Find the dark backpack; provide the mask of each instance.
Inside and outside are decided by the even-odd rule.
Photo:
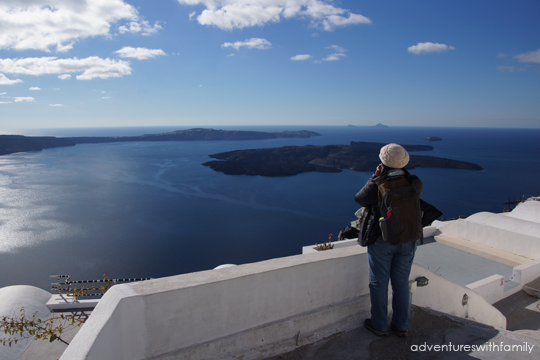
[[[361,208],[361,216],[359,216],[358,224],[359,234],[357,242],[360,246],[366,247],[374,243],[378,238],[378,236],[373,236],[372,233],[375,226],[375,222],[376,220],[373,207],[371,206]]]
[[[409,181],[406,176],[402,176],[395,178],[386,178],[375,183],[378,185],[379,197],[379,204],[378,202],[380,216],[379,221],[383,239],[392,245],[398,245],[414,241],[421,239],[423,235],[422,214],[419,197],[414,187]]]

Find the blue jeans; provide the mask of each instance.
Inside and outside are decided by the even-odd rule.
[[[368,246],[369,271],[371,306],[371,324],[375,329],[383,331],[387,329],[388,288],[389,280],[391,280],[393,294],[392,307],[393,311],[392,322],[397,329],[404,331],[408,330],[409,322],[409,277],[417,245],[416,241],[400,245],[391,245],[384,241],[381,236],[374,244]]]

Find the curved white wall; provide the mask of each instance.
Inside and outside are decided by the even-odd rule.
[[[517,218],[486,212],[482,212],[473,215],[465,219],[460,219],[445,226],[440,229],[442,233],[451,235],[487,246],[531,259],[540,259],[540,223],[524,220]]]
[[[46,305],[52,294],[39,288],[31,286],[17,285],[0,288],[0,316],[11,315],[19,316],[21,307],[24,307],[25,313],[30,316],[36,312],[36,318],[46,319],[49,316],[50,312]],[[28,346],[30,342],[29,340],[23,340],[9,347],[0,345],[0,359],[5,360],[18,360]],[[2,332],[0,337],[5,338],[10,336]]]
[[[435,310],[460,317],[469,319],[499,328],[506,329],[506,318],[502,313],[485,300],[483,296],[464,286],[452,282],[429,270],[417,264],[413,264],[410,279],[413,280],[423,275],[429,279],[429,285],[423,287],[419,287],[414,290],[412,296],[412,303],[418,306],[431,308]],[[467,304],[462,304],[464,294],[468,296]]]
[[[540,223],[540,201],[526,201],[526,202],[518,204],[515,209],[510,212],[503,214],[506,216],[517,218],[524,220]]]

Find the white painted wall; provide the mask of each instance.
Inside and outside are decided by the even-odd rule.
[[[436,226],[428,226],[423,228],[423,235],[424,239],[427,238],[434,236],[440,233],[440,232]]]
[[[521,288],[526,285],[530,282],[540,277],[540,259],[515,267],[513,273],[512,280],[520,284]]]
[[[485,212],[481,212],[473,215],[465,219],[460,219],[440,228],[441,233],[451,235],[487,246],[531,259],[540,259],[540,223],[524,220],[518,218]]]
[[[367,256],[359,246],[283,258],[223,269],[187,274],[133,284],[117,285],[107,292],[61,358],[67,360],[145,359],[158,356],[162,359],[177,358],[187,359],[230,358],[231,354],[248,353],[245,359],[260,357],[262,350],[265,355],[295,349],[296,343],[311,342],[335,332],[351,329],[360,325],[369,310]],[[298,341],[294,338],[300,330]]]
[[[85,324],[68,347],[61,360],[151,359],[229,359],[239,355],[245,360],[266,357],[292,350],[299,345],[313,342],[337,332],[359,327],[369,315],[368,259],[364,247],[349,246],[344,248],[276,259],[222,269],[181,275],[138,283],[117,285],[107,292]],[[428,287],[417,289],[413,296],[413,303],[501,327],[505,326],[504,317],[479,295],[414,264],[411,279],[426,275],[430,280]],[[466,307],[461,306],[462,291],[469,291],[471,299]]]
[[[440,229],[445,226],[454,222],[458,220],[441,221],[437,220],[436,220],[430,225],[433,227]]]
[[[504,291],[504,284],[505,278],[501,275],[494,275],[492,276],[467,285],[467,287],[473,290],[482,296],[488,303],[493,304],[522,290],[525,285],[534,280],[540,277],[540,258],[522,265],[514,267],[511,281],[518,283],[518,285],[513,287],[508,290]]]
[[[540,201],[528,201],[518,204],[512,211],[507,213],[503,213],[503,215],[533,222],[540,223]]]
[[[481,295],[470,289],[461,285],[452,282],[429,270],[417,264],[413,264],[410,279],[414,280],[419,277],[424,276],[429,279],[429,285],[424,287],[419,287],[415,289],[412,295],[412,303],[418,306],[431,308],[435,310],[460,317],[469,319],[499,328],[506,329],[506,319],[503,314],[486,301]],[[469,297],[466,305],[462,305],[462,301],[465,294]]]
[[[0,317],[12,315],[19,316],[21,307],[24,307],[25,315],[30,316],[36,312],[36,318],[46,319],[50,314],[50,312],[46,305],[51,296],[51,294],[39,288],[31,286],[18,285],[0,288]],[[0,345],[0,359],[5,360],[18,360],[31,342],[27,340],[22,340],[10,347]],[[10,336],[1,332],[0,338],[6,338]]]
[[[493,304],[498,301],[505,297],[504,291],[504,287],[505,277],[501,275],[493,275],[489,277],[475,282],[467,285],[466,287],[474,291],[483,297],[488,303]]]

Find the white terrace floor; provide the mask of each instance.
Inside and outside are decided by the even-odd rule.
[[[430,270],[455,283],[465,286],[496,274],[501,275],[505,277],[505,291],[518,284],[511,281],[514,266],[507,265],[489,258],[474,254],[436,241],[432,237],[425,239],[424,245],[418,247],[415,257],[414,262]]]

